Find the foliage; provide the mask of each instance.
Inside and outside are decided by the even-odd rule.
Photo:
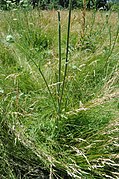
[[[64,9],[68,8],[69,2],[69,0],[49,0],[51,1],[47,0],[7,0],[9,1],[5,0],[1,0],[0,3],[0,9],[4,10],[27,9],[31,9],[37,7],[39,9],[45,10],[60,9],[60,10],[66,8]],[[81,9],[83,6],[83,1],[81,0],[72,0],[72,8],[74,9],[78,9],[76,8]],[[112,10],[117,11],[118,11],[118,7],[119,7],[118,1],[109,1],[107,5],[108,9],[110,9],[110,6]],[[93,2],[93,1],[86,0],[86,2],[87,8],[92,9],[93,9],[95,5],[94,5],[96,1]]]
[[[114,11],[119,12],[119,2],[117,1],[118,2],[112,3],[111,7],[112,11]]]
[[[69,40],[68,51],[69,59],[62,102],[60,121],[58,117],[48,90],[37,67],[41,69],[52,95],[56,102],[58,99],[58,92],[57,88],[59,52],[58,47],[58,20],[56,11],[40,11],[36,10],[26,11],[22,10],[0,12],[1,41],[0,46],[0,141],[0,176],[3,178],[26,178],[90,178],[118,178],[118,139],[119,125],[118,121],[119,99],[119,90],[119,63],[118,48],[119,40],[118,35],[119,31],[118,22],[118,13],[114,12],[86,12],[85,21],[85,28],[82,35],[82,11],[72,11],[70,38]],[[60,11],[61,45],[61,88],[62,85],[66,55],[67,23],[67,11]]]

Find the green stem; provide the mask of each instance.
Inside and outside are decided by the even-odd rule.
[[[63,81],[61,94],[60,99],[60,107],[62,103],[62,100],[64,92],[64,88],[67,74],[68,60],[69,62],[68,58],[69,46],[69,41],[70,31],[71,17],[72,4],[72,0],[70,0],[69,3],[69,9],[68,24],[67,38],[66,53],[65,68],[64,72],[64,76]]]
[[[59,51],[59,61],[58,74],[58,115],[60,115],[61,106],[60,101],[60,93],[61,79],[61,26],[60,15],[60,11],[58,11],[58,30],[59,44],[58,43]]]
[[[45,78],[45,77],[40,68],[39,66],[38,69],[45,83],[47,88],[52,100],[54,106],[56,110],[57,113],[57,107],[54,100],[53,96],[49,87],[46,79]]]
[[[27,55],[31,60],[37,68],[44,81],[48,91],[52,100],[54,107],[57,113],[57,107],[54,99],[50,89],[48,85],[47,81],[41,69],[37,63],[32,59],[31,58],[29,54],[22,48]]]

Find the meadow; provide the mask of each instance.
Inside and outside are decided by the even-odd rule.
[[[0,11],[0,31],[1,35],[0,44],[0,179],[38,179],[46,178],[53,179],[57,178],[66,179],[70,178],[81,179],[115,179],[119,178],[119,121],[119,12],[91,11],[82,12],[81,10],[73,10],[71,14],[71,19],[69,19],[69,13],[66,9],[59,12],[53,10],[49,11],[33,10],[28,11],[21,9],[22,10]]]

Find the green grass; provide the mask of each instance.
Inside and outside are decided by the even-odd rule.
[[[118,50],[119,44],[119,36],[118,38],[119,27],[118,13],[114,12],[104,13],[106,12],[86,12],[86,27],[84,37],[81,37],[82,25],[82,15],[81,11],[72,11],[69,51],[69,59],[66,78],[65,79],[64,93],[62,100],[60,117],[59,119],[51,97],[52,96],[57,108],[57,102],[59,99],[59,95],[57,87],[59,69],[58,66],[59,57],[58,46],[58,23],[57,12],[53,11],[36,11],[38,10],[29,11],[17,10],[19,11],[0,12],[1,41],[0,42],[0,167],[0,175],[2,179],[41,178],[45,175],[46,178],[87,178],[91,179],[108,178],[118,178],[119,174],[118,168],[119,158],[118,150],[119,114],[119,63],[119,54]],[[68,11],[61,11],[61,61],[60,81],[63,82],[64,68],[65,64],[68,15]],[[52,95],[50,94],[47,87],[41,75],[37,66],[41,69]],[[63,87],[61,82],[60,88]]]

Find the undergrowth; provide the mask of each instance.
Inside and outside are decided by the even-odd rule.
[[[118,134],[119,130],[119,103],[118,99],[119,95],[119,67],[118,69],[119,54],[118,50],[119,44],[118,31],[119,33],[119,24],[118,13],[114,12],[104,13],[106,12],[86,12],[86,18],[84,36],[81,36],[82,22],[82,13],[79,11],[72,11],[70,38],[68,53],[69,57],[67,73],[65,81],[64,94],[62,97],[61,114],[59,119],[55,108],[47,87],[37,67],[41,69],[52,95],[56,105],[59,97],[57,88],[59,52],[58,51],[58,27],[57,12],[53,11],[39,11],[35,10],[31,11],[15,10],[17,11],[0,12],[1,41],[0,46],[0,141],[0,177],[12,179],[45,178],[99,178],[119,178]],[[61,61],[62,59],[61,68],[60,80],[62,88],[63,75],[65,63],[67,31],[67,11],[61,11]]]

